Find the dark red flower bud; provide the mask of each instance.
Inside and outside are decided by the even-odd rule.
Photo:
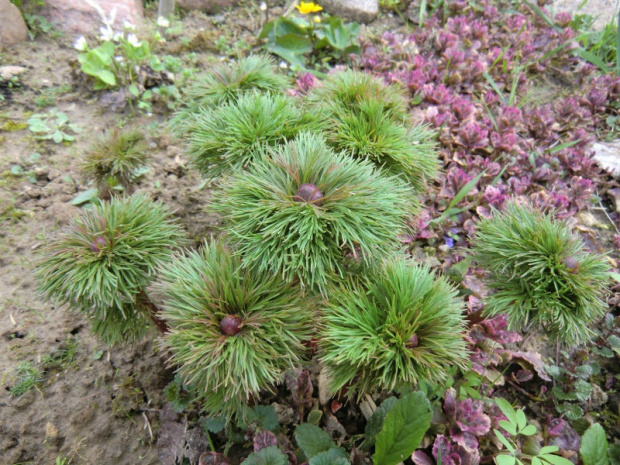
[[[220,322],[220,329],[221,333],[227,336],[234,336],[241,331],[241,326],[243,322],[242,318],[238,315],[227,315],[222,318]]]
[[[411,349],[416,348],[419,344],[419,340],[416,334],[413,334],[408,340],[405,344],[407,348]]]
[[[570,273],[571,272],[575,271],[579,266],[579,262],[573,257],[568,257],[562,260],[562,262]]]
[[[312,203],[317,206],[321,206],[323,202],[321,201],[324,197],[323,193],[319,189],[316,185],[309,183],[305,183],[300,186],[294,198],[295,201],[300,202],[305,202]]]
[[[108,246],[108,242],[107,239],[101,236],[98,236],[94,238],[94,239],[91,243],[90,247],[90,251],[94,253],[98,253],[104,248]]]

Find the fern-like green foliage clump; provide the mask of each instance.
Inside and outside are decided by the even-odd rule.
[[[285,95],[271,95],[252,92],[240,96],[237,101],[209,110],[203,110],[197,114],[187,139],[190,156],[194,164],[205,178],[214,178],[227,172],[232,168],[247,168],[258,155],[260,150],[265,147],[278,145],[295,136],[302,131],[316,132],[322,129],[321,119],[315,115],[304,112],[297,107],[293,99]]]
[[[165,335],[165,342],[172,354],[170,361],[179,367],[178,372],[203,404],[204,409],[212,414],[224,414],[228,417],[243,415],[248,400],[257,398],[261,391],[269,390],[280,381],[284,370],[298,365],[305,351],[303,343],[308,341],[315,310],[313,300],[301,296],[298,290],[269,273],[252,271],[242,266],[241,259],[232,253],[220,242],[215,242],[201,249],[176,258],[173,264],[164,269],[155,287],[162,295],[164,302],[162,316],[170,325],[170,332]]]
[[[117,186],[122,187],[125,192],[131,194],[133,190],[133,182],[136,176],[146,165],[149,158],[148,147],[141,132],[136,129],[128,129],[122,130],[114,128],[94,143],[86,153],[80,167],[85,178],[95,181],[101,198],[110,198],[112,189]]]
[[[407,97],[404,89],[395,85],[386,85],[381,79],[362,72],[349,70],[332,74],[321,86],[315,87],[308,97],[309,104],[313,106],[327,106],[327,109],[345,109],[356,113],[360,108],[360,104],[367,102],[377,102],[380,106],[380,110],[388,117],[394,121],[402,123],[409,120],[410,116],[407,111],[408,105]]]
[[[347,71],[332,75],[322,87],[316,87],[308,97],[310,106],[325,115],[327,122],[326,137],[329,144],[338,151],[343,150],[358,158],[367,159],[386,170],[391,174],[404,174],[418,191],[423,189],[426,184],[437,176],[439,169],[435,133],[426,125],[411,125],[407,111],[407,100],[401,87],[385,85],[380,79],[359,72]]]
[[[187,122],[202,108],[207,109],[234,102],[242,95],[248,92],[256,91],[262,93],[280,93],[284,91],[289,83],[287,77],[279,73],[274,61],[269,57],[257,55],[251,55],[232,63],[222,63],[216,66],[209,72],[201,76],[197,80],[189,89],[187,93],[187,107],[176,114],[171,122],[171,127],[177,135],[181,136],[187,133],[189,127]]]
[[[170,218],[168,208],[161,204],[153,202],[145,196],[137,194],[128,198],[114,198],[109,202],[95,204],[72,221],[67,230],[62,233],[58,239],[45,246],[41,251],[36,269],[40,290],[46,298],[56,303],[85,313],[91,321],[93,332],[106,342],[112,344],[139,339],[146,331],[149,314],[144,305],[143,293],[158,268],[170,261],[173,250],[184,244],[185,235],[180,226]]]
[[[478,264],[488,271],[488,283],[495,292],[486,299],[486,311],[489,316],[507,313],[511,328],[522,329],[531,324],[540,326],[554,339],[573,344],[589,341],[592,335],[588,325],[604,314],[606,306],[603,299],[609,277],[609,268],[603,255],[587,252],[581,239],[573,233],[565,222],[554,219],[552,214],[539,211],[526,204],[519,204],[513,201],[507,205],[503,212],[495,212],[491,218],[483,219],[478,225],[474,245],[474,257]]]
[[[447,368],[453,365],[463,366],[468,358],[464,337],[465,324],[462,301],[458,298],[456,289],[443,277],[436,277],[428,267],[416,265],[403,259],[393,259],[358,282],[348,282],[332,293],[324,313],[319,339],[320,357],[327,371],[330,392],[335,393],[347,386],[349,397],[355,392],[358,398],[368,394],[414,386],[419,381],[442,382],[448,377]]]
[[[348,264],[357,261],[368,263],[381,258],[397,247],[397,235],[403,231],[406,218],[415,212],[418,204],[413,190],[399,179],[382,174],[368,161],[356,160],[344,154],[332,152],[320,136],[313,134],[302,134],[288,144],[271,150],[256,160],[251,169],[234,173],[223,185],[223,189],[214,195],[215,207],[223,216],[230,239],[242,256],[244,265],[279,275],[287,282],[297,282],[303,287],[325,293],[329,283],[337,281],[346,275]]]

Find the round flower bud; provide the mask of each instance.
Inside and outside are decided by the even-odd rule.
[[[220,329],[221,333],[227,336],[234,336],[241,331],[241,326],[243,322],[242,318],[238,315],[225,315],[220,322]]]
[[[94,253],[100,253],[102,249],[108,246],[108,242],[106,238],[101,236],[96,236],[91,243],[90,247],[90,251]]]
[[[309,183],[305,183],[300,186],[294,198],[295,201],[300,202],[306,202],[315,204],[317,207],[322,205],[323,194],[316,185]]]

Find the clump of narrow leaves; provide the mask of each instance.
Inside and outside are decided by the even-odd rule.
[[[242,95],[235,101],[210,110],[204,109],[195,114],[195,119],[190,125],[187,140],[189,154],[193,163],[205,178],[213,178],[221,175],[232,168],[247,168],[256,157],[260,149],[282,143],[303,131],[321,131],[322,124],[317,116],[303,111],[297,107],[293,99],[285,95],[272,95],[253,92]]]
[[[93,332],[109,344],[135,340],[143,335],[152,312],[145,290],[159,267],[169,262],[173,251],[183,244],[185,236],[179,225],[169,217],[169,211],[163,204],[153,202],[145,196],[137,194],[128,198],[113,198],[110,202],[97,203],[73,220],[66,231],[42,249],[36,269],[40,290],[46,298],[56,303],[85,313],[91,322]]]
[[[285,145],[269,150],[246,171],[236,171],[223,185],[222,191],[214,196],[216,210],[222,214],[230,238],[242,256],[243,265],[279,275],[287,282],[297,282],[303,287],[325,293],[329,283],[342,279],[346,275],[348,266],[360,262],[367,264],[383,257],[397,246],[397,235],[404,230],[406,217],[416,211],[416,197],[412,190],[397,178],[389,177],[376,170],[370,162],[353,159],[345,154],[332,152],[319,135],[305,133]]]
[[[164,296],[162,316],[171,328],[164,338],[172,354],[169,362],[179,367],[178,371],[184,382],[190,386],[205,410],[213,414],[225,414],[228,418],[243,415],[247,403],[279,382],[284,371],[297,365],[306,350],[303,345],[310,337],[310,323],[314,317],[313,300],[301,296],[298,290],[268,272],[256,272],[243,266],[240,257],[234,255],[219,241],[176,258],[173,264],[163,269],[155,288]]]
[[[565,222],[553,218],[552,214],[539,211],[529,205],[510,202],[502,213],[496,212],[489,218],[483,219],[478,225],[474,245],[475,261],[489,272],[488,283],[495,292],[486,299],[486,313],[490,315],[507,314],[510,326],[514,328],[525,327],[530,324],[541,326],[553,338],[572,344],[588,341],[593,333],[587,326],[604,314],[606,308],[603,296],[609,276],[609,268],[603,256],[587,252],[581,239],[573,233]]]
[[[372,273],[359,283],[348,283],[333,292],[324,314],[322,328],[319,341],[320,357],[327,370],[330,391],[335,393],[347,387],[349,396],[354,392],[359,397],[381,391],[389,391],[415,385],[420,381],[441,382],[448,377],[447,368],[452,365],[464,365],[468,356],[463,335],[465,325],[462,304],[455,289],[442,277],[436,277],[428,267],[416,265],[401,259],[384,263],[383,268]]]
[[[380,110],[387,116],[395,121],[402,122],[411,118],[407,112],[408,104],[406,95],[402,87],[386,85],[381,79],[365,73],[348,70],[331,75],[321,86],[313,87],[311,92],[308,96],[308,100],[311,105],[321,106],[326,105],[330,108],[342,108],[352,111],[357,111],[362,103],[373,101],[381,104]]]
[[[133,190],[133,181],[140,174],[140,170],[144,169],[148,160],[149,156],[143,134],[138,129],[120,129],[114,128],[94,143],[86,153],[81,163],[81,170],[86,178],[95,181],[98,189],[100,198],[110,198],[113,188],[120,186],[127,193],[131,194]]]
[[[283,91],[289,83],[287,77],[279,73],[273,60],[269,56],[252,55],[240,59],[235,63],[222,63],[200,78],[188,92],[189,100],[198,106],[218,105],[237,100],[239,96],[249,91],[257,91],[269,93],[277,93]]]
[[[322,87],[315,87],[308,98],[311,107],[316,107],[323,112],[328,121],[326,133],[327,142],[337,150],[343,150],[358,158],[369,159],[392,174],[404,173],[409,181],[419,190],[429,181],[436,177],[439,167],[436,151],[435,133],[425,125],[412,126],[409,122],[406,100],[403,89],[397,86],[390,86],[367,74],[351,71],[334,74]]]
[[[256,91],[262,93],[279,93],[284,91],[288,84],[288,79],[283,75],[279,73],[272,59],[266,56],[252,55],[232,63],[221,63],[213,68],[210,72],[200,76],[194,84],[187,90],[187,107],[176,114],[171,123],[173,130],[179,135],[185,135],[188,130],[188,121],[202,108],[213,107],[237,101],[240,96],[248,92]]]

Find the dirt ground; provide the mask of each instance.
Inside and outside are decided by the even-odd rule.
[[[27,67],[19,87],[0,89],[5,97],[0,103],[0,384],[0,464],[53,464],[64,457],[71,464],[142,464],[175,463],[159,459],[156,443],[159,426],[159,410],[164,403],[163,389],[172,379],[173,373],[165,368],[154,335],[152,339],[132,347],[110,349],[90,335],[83,316],[54,307],[38,298],[32,273],[37,248],[54,236],[81,210],[70,202],[89,186],[81,179],[77,163],[81,154],[107,129],[134,125],[144,129],[151,148],[150,170],[139,183],[139,189],[169,205],[182,222],[190,238],[200,241],[214,232],[215,218],[202,211],[210,196],[196,172],[186,168],[180,147],[174,145],[164,129],[167,115],[132,116],[104,109],[93,95],[74,81],[70,62],[76,55],[70,36],[55,40],[44,38],[21,44],[1,54],[0,64]],[[31,114],[44,112],[54,107],[82,129],[75,142],[66,145],[36,140],[25,123]],[[9,390],[19,382],[18,365],[28,361],[42,372],[38,384],[21,397],[11,396]],[[205,17],[197,16],[188,19],[188,33],[197,35]],[[41,95],[53,95],[55,101],[50,108],[38,108],[34,101]],[[19,165],[23,174],[15,175],[10,170]]]

